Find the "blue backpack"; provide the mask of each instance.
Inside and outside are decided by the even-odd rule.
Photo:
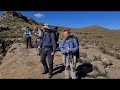
[[[77,37],[73,35],[71,35],[72,39],[71,42],[73,45],[74,48],[74,39],[76,39],[79,47],[79,41]],[[74,53],[76,57],[77,61],[78,61],[80,56],[79,53],[79,48],[76,53]],[[63,44],[67,41],[64,39],[63,42]]]

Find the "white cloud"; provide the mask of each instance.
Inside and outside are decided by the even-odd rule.
[[[33,15],[36,17],[39,18],[44,18],[45,16],[45,15],[38,13]]]

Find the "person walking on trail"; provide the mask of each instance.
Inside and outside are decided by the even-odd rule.
[[[32,46],[31,41],[31,31],[29,27],[26,27],[26,31],[25,29],[24,31],[26,42],[26,48],[27,50],[29,45],[31,49]]]
[[[70,35],[70,30],[64,30],[64,32],[63,33],[65,38],[64,38],[60,44],[60,49],[64,56],[63,55],[64,58],[62,59],[66,61],[64,61],[65,67],[65,79],[69,79],[70,77],[70,72],[71,74],[72,79],[76,79],[76,71],[75,73],[76,67],[76,56],[75,56],[77,52],[79,49],[79,44],[76,37],[74,35]]]
[[[43,72],[41,73],[43,74],[47,74],[48,72],[48,78],[51,78],[52,76],[53,67],[53,63],[54,55],[56,51],[56,43],[55,34],[52,32],[51,31],[49,26],[47,25],[45,25],[43,26],[44,30],[42,37],[42,41],[40,42],[41,52],[41,62],[44,68]],[[46,58],[46,56],[48,60],[48,64],[47,66]]]
[[[39,51],[37,55],[39,55],[40,57],[41,52],[40,43],[42,40],[43,28],[42,26],[39,30],[36,26],[35,30],[36,42],[36,47],[38,50]]]

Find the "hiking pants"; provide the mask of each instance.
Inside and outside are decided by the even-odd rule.
[[[76,57],[74,56],[72,60],[69,60],[64,57],[63,60],[66,60],[64,61],[65,67],[65,79],[69,79],[71,76],[72,79],[76,79],[76,71],[75,73],[76,65]]]
[[[41,39],[36,39],[36,46],[38,47],[40,45]]]
[[[53,62],[54,56],[52,54],[51,56],[52,50],[47,51],[41,50],[41,62],[43,65],[45,71],[49,71],[49,73],[51,73],[53,69]],[[48,64],[47,66],[46,58],[47,57]]]
[[[27,49],[29,44],[31,48],[31,37],[26,37],[26,47]]]

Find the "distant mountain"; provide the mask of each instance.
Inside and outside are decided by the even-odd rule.
[[[110,29],[102,27],[98,25],[92,25],[94,26],[90,26],[79,28],[72,28],[72,30],[76,31],[80,30],[80,31],[93,32],[103,31],[107,31],[110,30]]]

